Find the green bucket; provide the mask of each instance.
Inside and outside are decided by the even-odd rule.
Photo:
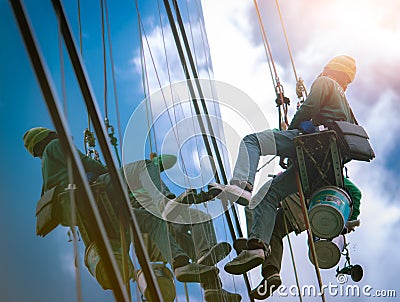
[[[337,237],[342,231],[351,214],[351,200],[346,191],[338,187],[332,186],[327,186],[321,188],[314,192],[310,198],[309,211],[309,216],[310,224],[313,234],[318,237],[324,239],[329,239]]]

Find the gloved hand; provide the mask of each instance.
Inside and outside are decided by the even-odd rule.
[[[355,231],[355,227],[360,226],[360,221],[359,219],[357,220],[351,220],[346,222],[346,228],[348,233],[353,232],[351,231]]]
[[[315,132],[316,132],[316,128],[312,121],[304,121],[300,123],[299,128],[300,131],[305,134],[311,134]]]

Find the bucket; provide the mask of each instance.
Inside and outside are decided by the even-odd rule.
[[[344,235],[339,235],[339,236],[332,239],[333,240],[327,239],[321,239],[314,236],[314,244],[319,268],[324,269],[329,269],[337,265],[339,261],[345,245],[345,240]],[[311,255],[311,251],[309,249],[309,257],[310,261],[314,264],[313,259]]]
[[[172,272],[166,267],[164,263],[152,263],[151,265],[158,285],[160,289],[162,296],[162,301],[167,302],[174,302],[176,295],[176,291],[174,282],[174,278]],[[144,301],[152,301],[147,286],[146,280],[144,275],[142,269],[139,269],[136,273],[136,279],[138,287],[144,298]]]
[[[351,212],[351,200],[348,194],[341,188],[333,186],[327,186],[321,188],[314,192],[310,198],[309,211],[309,216],[311,229],[314,235],[323,239],[329,239],[337,237],[342,231],[346,222],[350,216]]]
[[[85,264],[92,276],[94,276],[103,289],[113,289],[112,285],[107,275],[104,263],[100,256],[99,251],[94,241],[86,248],[85,255]],[[122,250],[120,244],[116,242],[111,242],[111,246],[113,254],[120,270],[121,274],[123,274],[123,261]],[[130,280],[133,276],[134,268],[132,262],[128,253],[126,253],[126,259],[128,260],[129,278]]]

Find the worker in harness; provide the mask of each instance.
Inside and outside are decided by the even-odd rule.
[[[148,233],[150,237],[173,268],[177,280],[183,282],[200,282],[216,275],[217,271],[215,267],[190,262],[189,256],[169,233],[165,221],[151,214],[147,211],[143,209],[134,209],[142,233]],[[58,137],[56,132],[46,128],[40,127],[29,129],[24,135],[23,139],[25,147],[34,157],[39,157],[42,162],[42,169],[43,185],[42,194],[56,186],[67,187],[69,183],[67,164],[64,150]],[[91,183],[95,180],[105,182],[107,193],[111,201],[114,194],[111,184],[110,176],[107,172],[107,168],[97,161],[79,152],[80,157],[85,170],[90,178]],[[143,172],[143,174],[154,175],[154,183],[157,183],[157,176],[159,169],[154,164],[148,165],[144,164],[136,166],[149,169]],[[159,191],[164,190],[160,186]],[[154,172],[150,172],[153,168]]]
[[[279,207],[277,211],[274,228],[272,234],[270,242],[271,253],[265,260],[263,263],[261,272],[263,279],[257,287],[251,291],[251,297],[258,300],[265,300],[274,293],[282,283],[280,275],[283,253],[283,238],[295,230],[294,226],[286,217],[283,208]],[[344,188],[350,195],[352,202],[352,213],[347,223],[343,233],[348,233],[354,231],[356,226],[360,225],[360,222],[358,218],[360,213],[361,192],[358,188],[349,178],[345,177],[344,180]],[[245,207],[247,228],[250,229],[253,221],[253,209]],[[261,188],[253,198],[256,199],[262,199],[263,190]],[[304,219],[300,219],[302,220],[297,222],[297,229],[300,229],[302,224],[304,224]]]
[[[308,97],[296,113],[287,131],[266,130],[262,132],[248,135],[242,140],[237,160],[230,185],[210,184],[209,189],[210,194],[218,195],[222,193],[239,203],[247,205],[250,201],[257,168],[260,156],[271,155],[277,155],[284,158],[296,159],[296,154],[293,139],[306,129],[311,121],[316,126],[326,124],[333,121],[344,121],[356,123],[345,95],[346,88],[354,79],[356,72],[355,60],[349,56],[341,55],[330,60],[321,73],[313,83]],[[272,181],[268,191],[255,206],[253,216],[253,221],[246,248],[234,259],[225,265],[225,271],[234,274],[242,274],[263,263],[270,252],[270,242],[275,223],[276,214],[280,201],[289,195],[297,192],[295,177],[295,168],[292,164],[285,172],[275,177]]]

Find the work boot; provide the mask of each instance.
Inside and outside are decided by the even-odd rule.
[[[277,273],[270,276],[264,278],[257,287],[250,292],[250,296],[252,299],[263,300],[264,300],[271,296],[273,292],[277,290],[282,283],[282,282],[278,273]]]
[[[247,243],[247,249],[242,250],[242,252],[235,258],[231,261],[226,264],[224,268],[226,272],[236,275],[241,275],[262,264],[267,256],[269,255],[270,250],[269,246],[265,244],[262,240],[256,239],[250,239]]]
[[[195,203],[197,204],[206,202],[211,200],[215,198],[215,196],[214,196],[208,192],[201,190],[197,195],[197,197]]]
[[[188,205],[194,203],[196,199],[197,194],[195,189],[189,189],[177,197],[173,194],[173,198],[165,198],[161,204],[162,218],[169,221],[174,220],[184,211],[188,211]]]
[[[231,201],[231,202],[235,202],[241,205],[246,206],[250,203],[251,197],[252,196],[250,187],[246,186],[243,188],[236,184],[228,185],[224,185],[216,183],[212,183],[208,185],[208,193],[215,197],[220,196],[220,198],[225,198]]]
[[[191,282],[200,283],[207,279],[214,278],[219,271],[216,267],[212,266],[207,266],[196,263],[191,263],[175,268],[174,273],[178,281],[183,282]]]
[[[215,265],[229,255],[231,248],[230,244],[226,242],[220,242],[222,243],[218,243],[212,247],[211,248],[211,249],[197,260],[197,263],[200,264],[209,266],[213,266]]]
[[[223,289],[206,289],[204,292],[204,298],[206,302],[240,302],[241,300],[241,294],[231,293]]]
[[[174,201],[178,203],[185,204],[191,204],[196,203],[197,197],[197,193],[195,189],[189,189],[174,199],[171,199]]]

